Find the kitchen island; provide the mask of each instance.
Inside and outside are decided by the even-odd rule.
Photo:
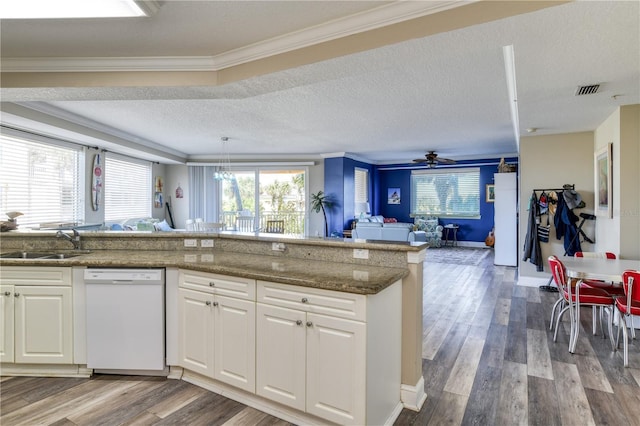
[[[170,299],[179,300],[181,292],[194,290],[179,286],[184,273],[199,273],[252,280],[258,290],[280,286],[289,292],[299,286],[304,299],[318,291],[353,294],[375,301],[376,295],[393,293],[392,287],[398,287],[401,294],[400,308],[401,330],[398,343],[401,347],[401,401],[405,408],[419,409],[425,398],[421,366],[422,301],[422,267],[426,244],[367,242],[337,239],[292,238],[260,234],[206,233],[137,233],[81,232],[82,248],[90,253],[67,259],[1,259],[0,266],[44,266],[70,267],[76,270],[88,267],[149,268],[167,268],[167,331],[169,336],[172,327],[168,319],[172,311]],[[2,252],[40,250],[68,250],[67,243],[46,232],[11,232],[2,235]],[[381,310],[351,318],[371,325],[367,330],[379,329],[382,325],[375,318],[384,319],[386,314]],[[268,303],[258,294],[252,303],[274,310],[282,300]],[[304,312],[308,315],[317,315],[312,304],[298,304],[294,310]],[[209,389],[228,394],[230,389],[217,387],[217,381]],[[198,374],[190,375],[194,381],[206,381],[206,375]],[[350,423],[349,417],[330,419],[338,423]],[[368,340],[375,340],[377,330]],[[226,297],[211,293],[211,297]],[[373,308],[377,303],[366,302]],[[255,405],[260,408],[260,400]],[[168,364],[171,355],[168,351]]]

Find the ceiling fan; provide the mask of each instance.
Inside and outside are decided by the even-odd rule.
[[[433,151],[428,151],[425,155],[425,159],[418,159],[412,160],[416,163],[425,163],[430,168],[435,168],[437,164],[450,164],[448,165],[456,164],[456,161],[450,159],[438,157],[438,154]]]

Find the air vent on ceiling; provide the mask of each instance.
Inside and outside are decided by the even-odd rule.
[[[575,93],[575,96],[579,96],[583,95],[594,94],[599,90],[600,85],[598,84],[591,84],[593,85],[578,86]]]

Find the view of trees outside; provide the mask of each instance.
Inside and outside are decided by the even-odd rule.
[[[453,173],[441,172],[412,176],[412,189],[414,196],[413,214],[426,214],[442,216],[463,217],[479,215],[480,196],[479,183],[479,172],[461,172]]]
[[[292,234],[304,234],[305,196],[304,170],[261,170],[259,171],[246,171],[234,172],[235,179],[223,181],[223,189],[222,204],[224,220],[228,227],[234,225],[236,216],[250,216],[255,218],[255,229],[264,229],[268,220],[285,220],[285,233]],[[256,179],[259,181],[258,190],[256,195]],[[257,208],[259,214],[255,214]]]

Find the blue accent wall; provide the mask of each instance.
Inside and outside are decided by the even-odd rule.
[[[353,208],[354,184],[354,168],[359,167],[369,170],[371,188],[370,201],[373,215],[381,215],[395,218],[400,222],[413,222],[410,213],[410,199],[411,193],[410,182],[411,170],[417,166],[404,164],[376,166],[346,158],[332,158],[325,160],[325,193],[330,194],[339,194],[340,207],[336,208],[332,215],[330,231],[339,231],[348,227],[354,216]],[[493,176],[497,171],[497,166],[500,158],[479,160],[459,161],[455,168],[466,167],[480,167],[480,219],[461,219],[453,218],[441,219],[440,224],[444,225],[452,223],[459,225],[457,237],[459,241],[483,242],[494,226],[494,204],[486,202],[485,188],[487,184],[493,184]],[[387,204],[388,188],[400,188],[401,204]],[[518,163],[518,158],[506,158],[505,161],[511,164]]]
[[[370,202],[372,210],[375,210],[376,193],[374,180],[374,166],[370,164],[358,161],[345,157],[325,158],[324,183],[325,193],[335,201],[335,205],[330,214],[329,223],[329,234],[337,231],[340,235],[343,230],[349,228],[354,217],[354,191],[355,167],[369,170],[369,185],[372,190]]]

